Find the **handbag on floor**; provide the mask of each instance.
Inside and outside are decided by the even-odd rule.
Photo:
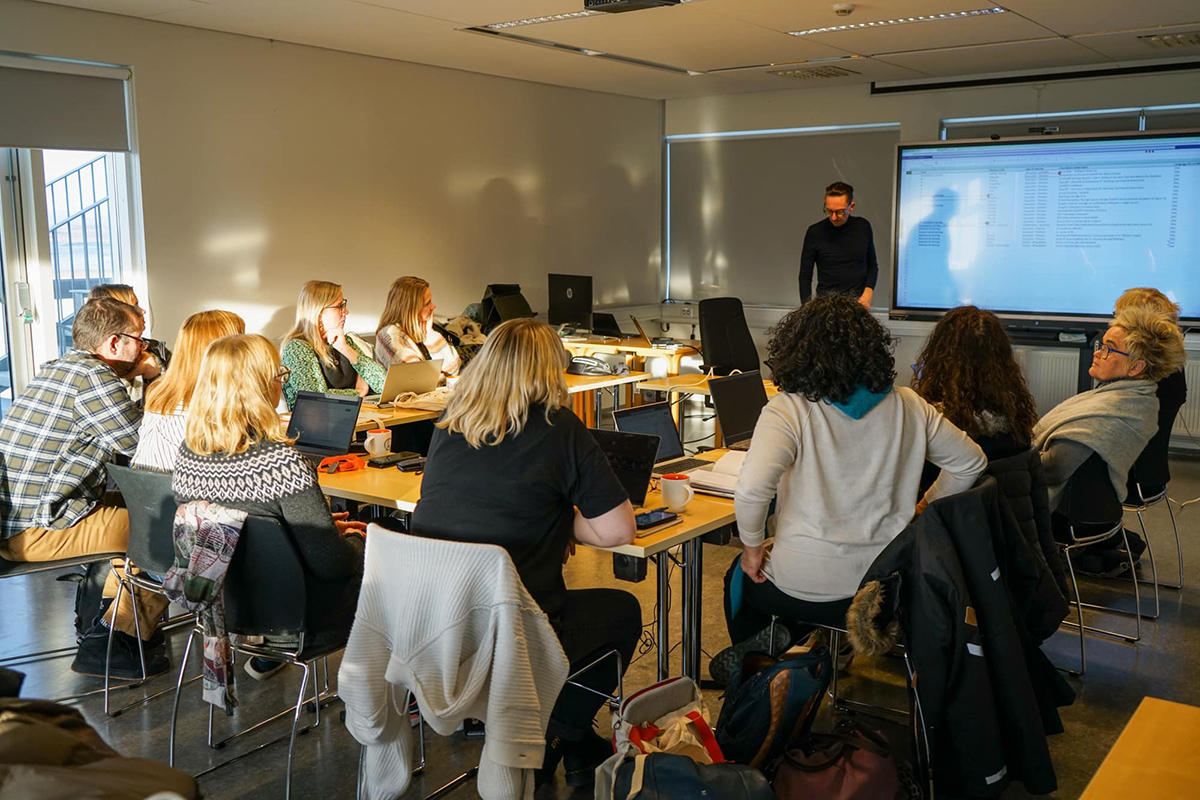
[[[717,740],[725,757],[733,762],[761,768],[775,760],[790,742],[797,740],[809,732],[831,678],[833,667],[828,647],[820,646],[803,655],[781,659],[764,652],[749,652],[731,677],[717,725]]]
[[[596,798],[615,798],[615,779],[619,768],[636,756],[663,754],[682,756],[699,764],[721,764],[724,759],[708,721],[708,713],[697,684],[688,677],[676,677],[652,685],[625,698],[613,716],[614,746],[615,754],[596,769]]]
[[[775,765],[773,784],[776,797],[780,800],[808,800],[815,797],[824,800],[887,800],[910,797],[909,791],[903,790],[896,763],[882,734],[864,727],[849,719],[841,719],[830,734],[809,734],[788,746]]]

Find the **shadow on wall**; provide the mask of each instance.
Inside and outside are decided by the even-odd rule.
[[[466,258],[471,268],[467,274],[484,277],[484,283],[521,283],[523,278],[528,281],[532,276],[547,272],[546,245],[542,222],[527,211],[525,200],[515,184],[508,178],[497,177],[488,181],[480,191],[477,210],[475,237]],[[483,285],[479,285],[479,296],[483,296]]]
[[[597,171],[580,185],[592,188],[581,199],[579,236],[574,248],[578,258],[578,271],[596,276],[595,303],[602,304],[655,301],[663,297],[656,250],[658,243],[653,230],[657,228],[659,211],[653,195],[654,187],[645,182],[636,187],[627,169],[617,164],[608,164]],[[654,210],[648,217],[646,209]]]
[[[278,308],[272,315],[261,331],[262,335],[269,339],[279,347],[282,338],[294,327],[296,309],[295,305]]]

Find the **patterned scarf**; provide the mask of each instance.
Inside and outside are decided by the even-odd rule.
[[[222,708],[230,716],[237,704],[234,688],[232,652],[225,626],[223,587],[227,570],[248,513],[227,508],[205,501],[192,501],[179,507],[175,516],[173,531],[175,562],[164,579],[163,586],[170,599],[198,615],[203,632],[203,696],[205,701]]]

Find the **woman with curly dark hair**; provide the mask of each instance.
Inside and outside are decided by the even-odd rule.
[[[963,306],[951,310],[937,323],[919,356],[912,384],[915,391],[979,444],[989,460],[1016,455],[1029,449],[1033,430],[1038,418],[1036,405],[1014,356],[1010,340],[999,319],[992,313],[973,306]]]
[[[860,580],[882,549],[909,524],[918,508],[918,486],[926,459],[943,470],[920,504],[970,488],[987,464],[982,452],[967,436],[909,388],[892,386],[895,376],[891,337],[885,327],[850,296],[828,295],[815,298],[786,316],[772,333],[768,351],[774,380],[781,391],[763,410],[741,472],[735,498],[737,522],[742,543],[741,568],[745,575],[737,613],[730,613],[730,635],[739,643],[768,625],[771,613],[788,620],[840,626]],[[768,510],[775,499],[774,545],[768,562],[763,554]]]

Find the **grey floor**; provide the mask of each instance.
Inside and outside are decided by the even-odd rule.
[[[1194,680],[1200,644],[1200,502],[1176,513],[1184,545],[1187,589],[1161,593],[1161,616],[1157,622],[1143,622],[1143,642],[1135,646],[1092,637],[1087,640],[1088,672],[1084,679],[1071,679],[1079,695],[1075,705],[1062,710],[1066,733],[1050,739],[1060,787],[1055,797],[1078,797],[1144,695],[1200,705],[1200,683]],[[0,656],[71,643],[73,584],[58,583],[46,575],[0,581],[0,601],[4,622],[0,637]],[[338,719],[336,705],[322,717],[322,726],[297,741],[293,798],[353,798],[358,748]],[[108,742],[124,754],[166,760],[170,695],[111,718],[104,716],[99,697],[79,701],[77,705]],[[283,797],[286,744],[277,744],[200,779],[207,798]],[[197,682],[185,687],[179,729],[178,766],[194,773],[250,749],[287,729],[283,721],[217,751],[205,747],[207,716]],[[238,683],[241,705],[233,719],[217,718],[218,731],[244,728],[294,702],[300,670],[290,669],[261,684],[242,678]],[[476,763],[480,744],[457,735],[444,739],[431,734],[428,740],[428,767],[403,797],[419,798]],[[721,576],[738,549],[734,545],[704,547],[704,650],[712,655],[728,644],[721,602]],[[655,616],[654,578],[635,584],[614,581],[610,556],[582,549],[567,567],[568,586],[620,586],[640,599],[647,627]],[[842,696],[868,699],[903,708],[904,686],[893,659],[883,658],[878,663],[856,662],[842,685]],[[27,674],[24,697],[56,698],[96,688],[100,682],[72,674],[68,658],[20,666]],[[1166,507],[1161,505],[1146,514],[1160,574],[1173,582],[1177,563]],[[1172,497],[1181,503],[1200,495],[1200,461],[1173,459]],[[1130,582],[1083,582],[1084,598],[1133,606]],[[1061,630],[1047,645],[1047,653],[1060,667],[1078,664],[1078,635]],[[626,690],[654,682],[655,650],[649,642],[626,676]],[[117,704],[173,685],[173,677],[161,677],[142,688],[115,692]],[[587,797],[590,792],[572,792],[560,780],[538,792],[538,798]],[[672,576],[673,644],[679,636],[679,574]],[[172,636],[168,646],[175,665],[182,653],[184,634]],[[714,691],[705,694],[714,719],[721,702]],[[1133,619],[1106,617],[1103,621],[1132,629]],[[474,784],[456,791],[449,797],[475,797]],[[193,647],[189,675],[198,672],[198,657]],[[824,708],[817,727],[829,724],[828,707]],[[1012,787],[1005,797],[1023,797],[1020,787]],[[1146,611],[1152,611],[1152,595],[1142,598]],[[671,660],[676,673],[680,667],[678,649]],[[1136,530],[1138,520],[1131,514],[1126,523]]]

